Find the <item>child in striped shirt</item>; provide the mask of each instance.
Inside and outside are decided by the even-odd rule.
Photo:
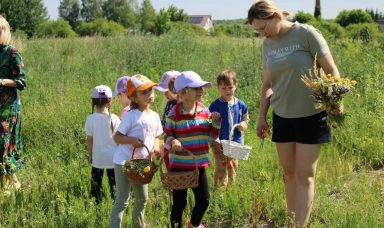
[[[191,170],[195,168],[194,158],[182,149],[184,148],[192,152],[197,161],[199,172],[198,186],[192,189],[195,196],[195,205],[192,211],[191,219],[188,223],[188,228],[195,227],[205,227],[200,223],[209,205],[209,193],[206,173],[204,168],[209,166],[209,148],[208,144],[211,137],[214,141],[219,135],[221,121],[220,114],[216,112],[211,113],[208,108],[200,102],[203,96],[203,87],[210,87],[211,83],[202,80],[198,74],[192,71],[183,71],[175,80],[173,89],[178,95],[182,97],[182,101],[175,106],[167,116],[164,128],[165,132],[165,149],[170,150],[169,155],[169,165],[172,172]],[[171,226],[182,228],[182,215],[187,203],[187,189],[173,190],[173,202],[171,214]]]

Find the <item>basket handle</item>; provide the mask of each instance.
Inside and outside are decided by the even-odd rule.
[[[183,147],[182,150],[186,152],[191,155],[194,161],[195,165],[195,170],[198,171],[198,165],[195,155],[190,151]],[[162,167],[162,163],[164,163],[164,154],[162,154],[160,162],[160,173],[162,174],[163,172]]]
[[[149,155],[149,160],[152,161],[152,158],[151,153],[147,146],[144,144],[142,145],[144,146],[138,147],[134,147],[134,150],[133,148],[131,159],[133,159],[135,150],[138,148],[144,147],[147,151]]]
[[[231,140],[233,136],[234,132],[234,130],[241,124],[235,124],[230,131],[229,140],[228,140],[230,144],[232,140]],[[240,131],[241,135],[241,144],[244,145],[244,132],[242,131]]]

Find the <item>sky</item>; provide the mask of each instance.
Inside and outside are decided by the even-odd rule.
[[[247,11],[254,1],[255,0],[152,0],[153,7],[158,11],[162,8],[168,8],[168,6],[173,5],[179,9],[183,9],[190,15],[197,15],[206,14],[211,15],[213,20],[232,19],[247,18]],[[322,17],[326,19],[334,19],[341,10],[362,9],[377,9],[381,12],[384,12],[384,0],[321,0],[321,9]],[[290,12],[294,14],[299,11],[302,11],[313,14],[315,4],[315,0],[275,0],[274,2],[282,9]],[[50,19],[58,19],[58,12],[59,0],[43,0],[48,12]],[[141,0],[137,1],[141,4]]]

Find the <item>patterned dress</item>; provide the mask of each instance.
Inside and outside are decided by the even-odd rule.
[[[0,79],[9,79],[14,80],[16,84],[16,88],[9,87],[0,85],[0,154],[2,155],[0,158],[0,176],[7,174],[11,174],[15,173],[17,168],[21,166],[20,154],[22,151],[22,145],[20,132],[21,130],[21,123],[20,112],[21,110],[20,95],[19,91],[24,89],[26,86],[25,80],[26,76],[23,62],[20,54],[17,49],[9,45],[5,46],[0,44]]]

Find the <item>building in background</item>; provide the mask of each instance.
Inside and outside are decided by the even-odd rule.
[[[208,32],[213,32],[213,23],[211,15],[189,15],[189,17],[188,22],[202,28]]]

